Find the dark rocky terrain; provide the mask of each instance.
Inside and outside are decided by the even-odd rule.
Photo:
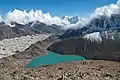
[[[104,40],[100,42],[88,40],[81,37],[77,37],[75,38],[71,38],[58,41],[57,41],[51,45],[51,46],[47,49],[56,53],[64,54],[68,54],[69,56],[69,54],[82,56],[86,58],[86,59],[99,60],[109,60],[116,61],[120,61],[120,40],[104,39]]]

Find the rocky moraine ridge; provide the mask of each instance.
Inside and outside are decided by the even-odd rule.
[[[46,66],[29,69],[21,68],[4,68],[0,69],[0,80],[120,80],[120,63],[118,62],[107,61],[103,61],[97,60],[99,61],[91,60],[89,61],[72,62],[70,63],[61,63],[59,64]]]
[[[5,39],[1,41],[0,42],[0,58],[6,57],[14,54],[17,52],[21,52],[28,48],[30,45],[35,43],[39,41],[41,41],[47,38],[53,34],[37,34],[39,35],[26,36],[18,37],[9,39]]]

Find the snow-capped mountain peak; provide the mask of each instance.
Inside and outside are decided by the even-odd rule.
[[[63,16],[62,19],[67,20],[69,20],[69,16]]]
[[[86,21],[84,19],[78,16],[63,16],[63,18],[61,18],[57,16],[52,16],[49,12],[45,13],[42,12],[42,10],[32,10],[34,9],[27,11],[29,10],[12,9],[14,10],[12,10],[5,14],[5,16],[0,16],[0,21],[4,21],[6,25],[8,25],[12,27],[15,27],[15,24],[10,24],[13,23],[17,23],[22,25],[26,25],[32,22],[36,23],[36,21],[41,22],[39,23],[43,23],[47,25],[51,25],[56,24],[54,25],[60,26],[64,29],[67,29],[72,26],[77,24],[81,24],[85,23],[82,21]],[[4,20],[1,18],[4,17]],[[30,25],[32,26],[35,24]],[[66,27],[68,28],[65,28]]]
[[[73,17],[65,16],[61,17],[63,18],[61,19],[66,20],[71,24],[75,24],[80,21],[83,19],[78,16],[71,16]]]
[[[55,16],[50,16],[52,15],[48,12],[49,13],[42,13],[42,11],[40,10],[29,10],[31,11],[23,10],[16,9],[9,11],[6,15],[4,21],[7,23],[5,24],[12,25],[9,23],[14,22],[16,22],[23,25],[28,24],[30,22],[38,21],[42,23],[46,23],[44,24],[49,25],[55,24],[61,26],[63,26],[68,24],[70,23],[66,20],[60,19],[59,17]]]

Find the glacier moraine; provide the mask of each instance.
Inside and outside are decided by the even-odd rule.
[[[9,39],[5,39],[1,41],[0,42],[0,58],[6,57],[12,55],[16,53],[16,51],[22,52],[23,51],[27,48],[32,44],[37,43],[35,42],[41,41],[51,36],[53,34],[36,34],[38,35],[26,36],[18,37]]]

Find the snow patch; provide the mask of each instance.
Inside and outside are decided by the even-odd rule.
[[[95,33],[87,34],[83,37],[85,38],[92,41],[102,41],[102,39],[100,35],[100,32],[93,32]]]

